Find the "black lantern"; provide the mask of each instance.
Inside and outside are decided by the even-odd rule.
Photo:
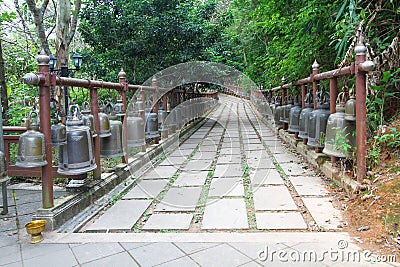
[[[73,61],[73,64],[78,71],[82,65],[82,56],[80,55],[76,52],[75,53],[72,57]]]
[[[50,70],[53,71],[55,69],[57,61],[57,59],[58,58],[54,57],[51,53],[49,57],[50,58],[49,65]]]

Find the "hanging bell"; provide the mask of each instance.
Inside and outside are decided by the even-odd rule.
[[[145,114],[146,116],[145,134],[145,138],[147,139],[151,139],[160,137],[158,131],[158,116],[156,113],[150,112]]]
[[[345,109],[345,95],[342,91],[338,96],[336,103],[336,113],[330,115],[327,122],[326,131],[326,138],[325,147],[322,152],[330,156],[345,158],[343,157],[350,157],[352,152],[354,151],[355,143],[354,133],[355,131],[355,124],[351,121],[347,121],[345,118],[346,114],[344,113]]]
[[[350,99],[346,102],[345,107],[345,119],[349,121],[356,121],[356,98],[354,94],[353,93],[350,95]]]
[[[111,136],[111,132],[110,128],[109,117],[104,112],[104,106],[103,104],[99,104],[98,122],[99,124],[99,137],[102,138],[108,137]]]
[[[27,131],[20,136],[19,141],[17,157],[16,164],[17,167],[28,168],[43,166],[47,165],[45,150],[45,138],[44,134],[39,131],[39,122],[38,113],[34,110],[29,113],[28,119],[29,123]],[[32,115],[35,114],[36,116],[34,121],[32,121]]]
[[[163,109],[159,109],[158,112],[158,126],[160,131],[167,131],[168,129],[168,125],[166,123],[166,119],[168,116],[168,112]]]
[[[283,108],[281,104],[281,96],[277,96],[276,99],[275,103],[274,118],[275,126],[279,128],[280,127],[281,127],[280,117],[282,108]]]
[[[135,111],[132,103],[131,102],[128,106],[127,111],[126,128],[127,126],[127,143],[128,147],[140,147],[144,145],[145,145],[145,133],[144,122],[141,116],[140,115],[139,111]]]
[[[324,140],[323,136],[326,136],[326,127],[328,118],[330,114],[329,105],[329,93],[322,91],[317,97],[317,109],[311,112],[309,116],[309,124],[308,141],[307,145],[312,148],[320,149],[324,149]]]
[[[281,113],[281,116],[280,121],[283,123],[289,124],[290,112],[290,111],[293,106],[293,100],[291,95],[289,95],[286,97],[287,99],[286,101],[287,105],[283,106]]]
[[[65,145],[67,142],[66,130],[66,126],[61,123],[61,121],[58,122],[58,123],[51,126],[51,136],[52,146],[58,146]]]
[[[94,117],[91,113],[90,107],[88,102],[84,101],[82,104],[82,109],[81,113],[82,115],[83,125],[85,125],[89,127],[93,138],[97,136],[97,134],[95,128]]]
[[[123,129],[121,121],[114,120],[110,120],[110,128],[112,135],[108,137],[100,139],[100,156],[103,158],[114,158],[121,157],[123,156],[122,135],[122,129]]]
[[[181,109],[181,105],[177,106],[172,110],[175,112],[176,118],[176,125],[179,130],[183,125],[182,116]]]
[[[289,125],[288,132],[293,133],[298,133],[299,131],[299,120],[300,114],[302,110],[301,105],[301,100],[298,94],[296,94],[294,98],[294,108],[293,106],[290,110],[289,117]]]
[[[59,160],[58,173],[64,175],[77,175],[86,173],[97,168],[94,156],[93,137],[92,139],[90,128],[83,124],[82,116],[79,108],[76,104],[69,107],[69,113],[66,124],[67,124],[67,145],[63,146],[60,146],[59,153]],[[72,113],[73,108],[75,108],[75,112]]]
[[[303,109],[302,110],[299,117],[299,132],[298,137],[304,139],[308,139],[309,120],[309,116],[312,111],[314,110],[313,107],[313,97],[311,93],[307,93],[304,102],[305,100],[305,108]]]
[[[4,153],[1,150],[0,153],[0,182],[4,182],[4,181],[8,180],[7,169],[6,161]]]
[[[123,100],[122,99],[118,99],[116,104],[114,106],[114,112],[117,116],[121,116],[120,117],[125,115],[124,108]]]

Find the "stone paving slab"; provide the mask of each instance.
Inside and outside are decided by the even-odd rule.
[[[205,209],[201,229],[246,229],[249,227],[248,225],[246,207],[244,199],[219,199],[217,200],[208,200]]]
[[[253,188],[253,193],[254,205],[256,210],[285,210],[289,211],[298,209],[291,196],[286,186],[269,186],[267,187],[261,187]]]
[[[282,163],[280,165],[284,171],[286,175],[290,176],[292,175],[297,176],[302,175],[306,175],[309,173],[307,169],[302,167],[306,167],[304,165],[295,163]]]
[[[221,165],[216,165],[214,173],[214,177],[241,177],[243,174],[243,172],[240,164],[230,164],[228,165],[225,164]]]
[[[243,178],[214,178],[211,182],[209,190],[208,197],[214,197],[235,196],[244,196]]]
[[[174,186],[180,187],[191,186],[203,186],[206,180],[208,173],[208,171],[183,171],[185,172],[181,172],[179,176],[175,181],[173,185]]]
[[[193,151],[193,149],[179,149],[170,154],[170,156],[175,157],[186,157],[190,155]]]
[[[203,152],[213,152],[217,151],[217,145],[206,145],[202,144],[201,146],[200,144],[199,150]]]
[[[171,243],[153,243],[148,245],[133,249],[128,251],[128,253],[133,256],[140,266],[153,266],[173,260],[185,256],[185,254],[175,246]]]
[[[256,213],[257,230],[258,229],[281,230],[307,229],[307,225],[304,220],[300,213],[296,212],[292,212],[288,213],[284,212],[264,212],[262,213]]]
[[[320,177],[306,176],[289,176],[289,179],[295,188],[298,194],[302,196],[324,196],[330,193],[329,192],[323,183],[322,179]]]
[[[130,266],[134,267],[139,266],[135,261],[130,255],[128,252],[121,252],[116,254],[105,257],[80,265],[80,266],[85,267],[89,267],[94,266],[92,267],[105,266],[112,266],[118,262],[118,266]]]
[[[149,169],[143,176],[142,179],[146,180],[149,179],[160,179],[171,178],[176,172],[178,167],[176,166],[157,166],[157,167]]]
[[[152,201],[150,200],[119,200],[115,204],[102,215],[91,225],[86,229],[92,231],[113,230],[130,230],[148,207],[149,207]]]
[[[180,156],[176,157],[168,156],[165,160],[160,163],[159,166],[173,166],[177,167],[184,163],[187,158],[187,157]]]
[[[198,142],[188,143],[184,142],[186,143],[181,144],[179,147],[179,149],[184,150],[192,150],[198,146]]]
[[[301,159],[300,159],[294,155],[288,153],[286,154],[275,154],[274,156],[277,162],[280,163],[284,163],[297,162],[301,162]]]
[[[167,184],[169,180],[162,179],[158,179],[160,180],[142,180],[126,194],[122,199],[143,198],[155,198],[164,188]]]
[[[209,170],[211,166],[212,162],[212,159],[208,160],[199,160],[193,159],[189,161],[186,166],[181,169],[184,170],[189,170],[187,171],[194,170],[199,170],[197,171],[204,170]]]
[[[183,213],[178,213],[174,214],[155,214],[151,215],[147,222],[145,224],[142,228],[142,229],[147,230],[160,230],[164,229],[173,230],[180,230],[189,229],[193,216],[193,214]]]
[[[192,158],[193,161],[193,159],[196,160],[212,160],[214,159],[216,155],[216,151],[214,152],[203,152],[199,150],[198,150]]]
[[[340,211],[334,207],[332,203],[330,198],[312,198],[314,197],[306,198],[302,198],[302,199],[306,207],[310,212],[315,221],[319,227],[323,227],[325,229],[339,229],[338,225],[342,225],[342,216]]]
[[[210,248],[206,250],[200,251],[190,255],[191,258],[198,262],[200,266],[239,266],[250,261],[250,258],[244,255],[235,249],[225,244],[221,244],[221,245]]]
[[[240,155],[241,151],[241,149],[237,147],[233,147],[229,148],[221,148],[220,153],[220,155]]]
[[[170,188],[160,203],[156,206],[155,211],[194,211],[196,207],[202,188],[200,187],[186,187],[176,188],[172,187],[174,188]]]
[[[226,155],[222,156],[220,155],[217,160],[217,165],[226,164],[240,164],[242,160],[240,155]]]
[[[258,168],[264,169],[268,168],[271,169],[275,169],[275,166],[271,159],[268,157],[261,157],[257,159],[253,158],[247,159],[247,165],[253,169],[260,169]]]
[[[283,185],[284,183],[283,179],[281,177],[279,172],[275,169],[257,169],[252,171],[251,171],[249,176],[251,181],[252,186],[253,185]]]
[[[235,139],[235,140],[231,138],[227,137],[225,137],[223,142],[221,146],[221,148],[234,148],[232,147],[240,148],[240,141]]]
[[[80,264],[83,264],[97,260],[104,257],[110,256],[119,253],[124,252],[123,248],[120,244],[116,243],[89,243],[85,244],[79,244],[70,248],[76,256]]]

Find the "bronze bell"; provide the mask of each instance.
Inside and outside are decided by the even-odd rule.
[[[280,117],[281,112],[282,108],[281,103],[281,96],[277,96],[276,99],[275,103],[274,118],[275,125],[276,127],[280,127],[281,126]]]
[[[164,123],[165,123],[172,133],[174,133],[176,130],[176,125],[177,127],[176,120],[176,110],[174,109],[172,109],[168,114],[166,118]]]
[[[2,182],[8,179],[7,170],[7,168],[5,156],[3,152],[1,150],[0,153],[0,181]]]
[[[64,146],[60,146],[59,153],[59,160],[58,173],[64,175],[73,175],[84,174],[97,168],[94,156],[93,137],[92,139],[90,128],[83,124],[82,116],[79,108],[76,104],[69,107],[69,113],[66,124],[67,124],[67,145]],[[74,107],[75,109],[74,113],[71,112]]]
[[[147,139],[151,139],[160,137],[158,131],[158,116],[157,114],[152,112],[148,112],[147,114],[146,112],[146,117],[145,134],[145,138]]]
[[[93,138],[97,136],[97,134],[95,128],[94,117],[91,113],[90,107],[88,103],[89,102],[84,101],[82,104],[82,110],[81,112],[83,121],[83,125],[85,125],[89,127]]]
[[[345,95],[342,91],[338,96],[336,103],[336,113],[330,115],[327,122],[326,131],[326,138],[325,147],[322,152],[330,156],[339,157],[350,157],[356,145],[355,136],[355,122],[345,120]]]
[[[293,106],[290,110],[289,117],[289,125],[288,132],[293,133],[298,133],[299,131],[299,120],[300,114],[302,110],[301,105],[301,100],[298,94],[296,94],[294,98],[294,108]]]
[[[168,125],[166,123],[166,119],[168,115],[168,112],[163,109],[159,109],[158,112],[158,126],[160,131],[163,131],[168,130]]]
[[[320,149],[324,148],[323,135],[326,135],[326,127],[328,118],[330,114],[329,105],[329,93],[322,91],[317,96],[317,109],[311,112],[309,116],[309,124],[308,141],[307,145],[312,148]]]
[[[66,126],[59,121],[58,123],[51,126],[51,136],[52,146],[58,146],[65,145],[67,142],[66,130]]]
[[[176,106],[173,110],[175,114],[176,118],[176,125],[179,130],[183,125],[181,109],[181,108],[180,104],[179,106]]]
[[[19,140],[18,151],[17,155],[16,166],[24,168],[29,168],[43,166],[47,165],[45,150],[45,138],[44,134],[39,131],[39,122],[38,113],[34,110],[29,113],[28,119],[29,121],[29,126],[27,127],[27,131],[20,136]],[[36,114],[36,116],[33,122],[32,118],[32,114]]]
[[[135,111],[132,103],[131,102],[128,106],[127,111],[126,128],[127,126],[127,143],[128,147],[139,147],[145,145],[145,133],[144,122],[138,111]]]
[[[118,99],[116,104],[114,106],[114,113],[118,116],[123,116],[125,115],[124,108],[123,100],[122,99]]]
[[[298,136],[299,138],[308,139],[309,120],[309,116],[312,111],[314,110],[313,107],[313,97],[311,93],[307,93],[305,99],[304,98],[305,104],[305,108],[303,109],[302,110],[299,117],[299,132]]]
[[[351,92],[350,99],[346,102],[345,107],[345,120],[352,121],[356,121],[356,98],[353,92],[352,94]]]
[[[121,121],[114,120],[110,120],[110,128],[112,135],[108,137],[100,139],[100,156],[103,158],[114,158],[121,157],[123,156],[122,135],[122,129],[123,129]]]
[[[98,119],[99,127],[99,137],[102,138],[108,137],[112,135],[111,134],[109,118],[104,112],[104,105],[100,104],[99,107]]]
[[[287,95],[289,96],[286,96],[286,105],[283,106],[281,110],[280,121],[283,123],[289,123],[290,111],[293,106],[293,100],[291,95]]]

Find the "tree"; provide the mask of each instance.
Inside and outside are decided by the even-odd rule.
[[[135,1],[135,5],[131,1],[118,0],[90,0],[81,17],[80,31],[86,43],[92,48],[85,55],[92,63],[89,70],[92,74],[105,79],[115,79],[122,65],[127,73],[130,81],[136,83],[141,83],[158,71],[176,64],[193,60],[202,60],[207,59],[205,50],[220,40],[220,21],[213,17],[218,4],[213,0],[199,1],[165,0]]]

